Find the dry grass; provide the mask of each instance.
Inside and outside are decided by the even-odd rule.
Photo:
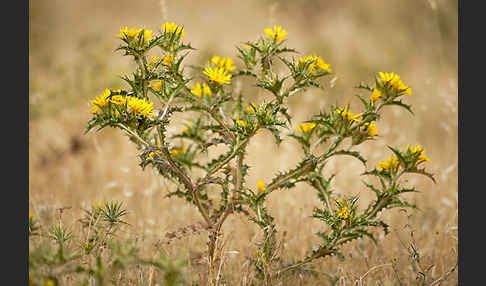
[[[142,26],[157,30],[164,18],[184,25],[192,45],[199,49],[189,60],[195,62],[205,60],[214,53],[233,57],[235,44],[262,34],[263,29],[275,23],[281,24],[289,32],[288,45],[304,53],[316,52],[332,65],[337,78],[324,92],[315,90],[293,99],[290,110],[297,123],[326,105],[336,102],[358,104],[351,96],[355,90],[351,87],[361,81],[371,82],[376,71],[391,71],[399,73],[416,95],[408,99],[415,111],[414,118],[404,112],[391,110],[386,113],[387,121],[378,124],[383,140],[363,146],[361,150],[370,156],[370,167],[389,155],[382,152],[385,144],[402,146],[419,143],[425,147],[431,160],[429,170],[436,174],[437,185],[416,176],[408,180],[423,192],[411,196],[421,211],[392,212],[385,217],[393,227],[392,233],[379,239],[381,243],[377,247],[367,240],[348,245],[345,251],[347,260],[330,259],[315,262],[316,268],[335,277],[337,285],[410,285],[417,278],[407,248],[413,241],[421,254],[423,267],[433,265],[429,273],[437,285],[454,285],[458,283],[457,270],[448,273],[457,261],[457,8],[457,1],[327,1],[142,1],[31,1],[30,14],[30,82],[29,197],[31,210],[42,219],[49,219],[50,210],[64,206],[71,206],[64,216],[67,224],[75,227],[82,208],[100,199],[122,200],[129,211],[127,236],[139,235],[146,244],[146,253],[150,256],[153,242],[163,239],[165,234],[201,220],[195,209],[186,205],[182,200],[164,198],[168,185],[148,169],[144,172],[138,167],[134,146],[119,133],[110,130],[82,135],[89,116],[87,101],[106,88],[123,84],[115,75],[130,71],[127,59],[112,51],[117,45],[116,35],[121,26]],[[319,226],[310,219],[310,208],[318,202],[308,188],[299,188],[271,197],[269,210],[281,227],[280,234],[286,232],[285,255],[289,257],[302,255],[316,243],[315,233]],[[257,177],[267,182],[275,172],[293,166],[302,153],[290,139],[277,148],[270,135],[263,133],[250,145],[248,159],[252,167],[249,182],[256,182]],[[256,229],[248,225],[245,218],[235,216],[225,225],[224,272],[233,285],[244,284],[245,256],[255,248],[250,244],[258,239]],[[350,159],[344,158],[330,163],[329,173],[338,172],[334,188],[341,193],[360,193],[364,201],[371,198],[359,181],[351,180],[363,171],[362,165]],[[194,258],[205,246],[204,235],[193,235],[164,246],[170,254]],[[296,277],[292,284],[315,285],[315,279]],[[319,285],[331,284],[326,276],[319,276]],[[197,274],[197,265],[190,270]]]

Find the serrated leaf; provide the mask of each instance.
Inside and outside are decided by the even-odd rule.
[[[358,159],[366,166],[366,164],[367,160],[362,157],[359,152],[355,151],[339,150],[340,151],[336,151],[332,154],[339,155],[348,155],[354,157]]]
[[[415,173],[423,175],[429,178],[435,183],[436,183],[436,181],[434,177],[433,178],[433,174],[426,172],[425,169],[416,169],[412,170],[407,170],[407,173]]]
[[[411,106],[404,103],[400,100],[396,100],[385,104],[383,105],[395,105],[400,106],[404,108],[408,111],[413,115],[414,115],[413,111],[411,110]]]

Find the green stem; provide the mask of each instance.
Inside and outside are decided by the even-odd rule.
[[[201,182],[205,182],[209,177],[220,169],[230,161],[237,155],[239,149],[243,148],[241,147],[248,143],[249,139],[250,138],[246,138],[244,141],[237,146],[235,148],[232,154],[227,158],[223,161],[221,162],[206,174],[206,175],[201,181]]]

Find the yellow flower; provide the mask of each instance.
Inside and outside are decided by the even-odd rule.
[[[247,125],[247,123],[245,121],[238,119],[237,118],[236,122],[238,126],[246,127]]]
[[[255,108],[253,106],[249,105],[246,107],[246,110],[250,113],[255,114],[256,112]]]
[[[90,101],[90,103],[94,105],[91,109],[91,111],[93,114],[95,113],[105,106],[110,102],[114,103],[118,105],[122,105],[124,104],[124,100],[123,96],[119,95],[112,95],[110,98],[111,92],[108,88],[106,88],[103,94]],[[120,92],[122,90],[118,89],[112,91],[116,92]]]
[[[146,159],[147,160],[151,159],[155,154],[153,151],[151,152],[150,152]],[[160,154],[162,152],[159,150],[155,150],[156,153]],[[161,144],[159,143],[156,145],[159,147],[161,147]]]
[[[311,131],[316,125],[316,123],[311,122],[309,123],[303,123],[299,126],[297,127],[297,131],[304,132],[302,133],[307,133]]]
[[[216,82],[220,84],[229,84],[231,79],[232,74],[227,73],[227,71],[223,68],[218,68],[206,67],[203,72],[204,74],[208,76],[209,79]]]
[[[151,38],[152,40],[152,35],[153,31],[152,30],[148,30],[144,28],[144,42],[146,43],[150,42]]]
[[[385,161],[381,162],[378,163],[379,170],[380,172],[384,170],[388,171],[391,169],[392,169],[397,172],[400,167],[400,162],[398,158],[399,157],[391,156]]]
[[[266,190],[265,185],[265,183],[258,179],[257,182],[257,188],[259,193],[260,193]]]
[[[185,36],[184,28],[181,26],[176,25],[173,21],[172,23],[166,22],[161,26],[161,30],[166,33],[173,33],[177,31],[177,33],[181,33],[181,38],[184,38]]]
[[[120,28],[120,34],[117,36],[120,38],[132,38],[137,37],[143,30],[144,42],[144,43],[148,43],[152,38],[152,30],[149,30],[145,29],[145,27],[138,29],[128,29],[125,25],[125,27],[124,29]]]
[[[116,104],[120,106],[124,106],[126,102],[126,98],[120,95],[113,95],[111,98],[111,102]],[[117,110],[116,112],[118,112]]]
[[[252,47],[248,45],[244,44],[245,48],[248,50],[250,50]],[[255,44],[254,43],[252,40],[248,42],[251,44]]]
[[[151,84],[152,88],[153,88],[158,91],[160,91],[162,88],[162,84],[163,84],[162,80],[158,80],[154,82],[151,82]]]
[[[370,101],[373,103],[379,100],[383,95],[383,93],[376,88],[375,87],[370,98]]]
[[[159,61],[159,57],[155,56],[151,56],[151,60],[149,64],[148,65],[149,68],[154,68],[158,61]]]
[[[91,109],[91,113],[95,113],[108,104],[109,102],[122,106],[125,104],[125,98],[121,95],[112,95],[112,90],[111,92],[110,89],[106,88],[103,94],[90,101],[90,103],[94,105]],[[114,89],[113,92],[119,92],[122,90],[118,89]]]
[[[340,110],[339,108],[335,111],[339,114],[340,114],[343,119],[348,119],[346,120],[351,121],[362,122],[358,119],[356,119],[362,115],[362,113],[354,115],[351,111],[348,111],[348,106],[347,106],[343,109],[345,110]]]
[[[32,219],[33,215],[32,211],[29,210],[29,219]]]
[[[390,86],[395,86],[400,79],[400,76],[392,72],[391,73],[385,72],[386,73],[380,72],[379,73],[380,77],[383,81],[386,84],[390,84]]]
[[[132,38],[136,36],[140,33],[142,29],[132,29],[134,28],[128,29],[126,25],[124,29],[120,28],[120,34],[117,36],[120,38]]]
[[[395,89],[401,93],[406,94],[409,96],[413,95],[412,94],[411,88],[404,84],[398,75],[393,73],[387,73],[379,72],[380,77],[386,85],[387,84]]]
[[[174,156],[178,156],[180,154],[185,152],[185,147],[183,146],[184,147],[176,148],[175,148],[170,151],[170,155]]]
[[[187,133],[186,134],[190,132],[189,126],[192,125],[192,120],[189,120],[183,130],[183,133]]]
[[[108,97],[109,97],[111,93],[109,89],[107,88],[106,88],[103,94],[99,96],[92,100],[90,100],[90,103],[94,105],[91,109],[91,113],[95,113],[103,107],[107,105],[109,100]]]
[[[406,95],[411,96],[412,94],[411,88],[406,85],[405,85],[400,79],[393,87],[398,91],[401,93],[406,94]]]
[[[423,161],[427,163],[431,159],[424,155],[425,149],[419,144],[418,144],[414,147],[410,147],[410,145],[407,145],[407,149],[408,149],[413,153],[419,153],[418,161]]]
[[[93,206],[93,208],[96,208],[94,209],[99,208],[99,209],[103,208],[103,201],[101,198],[98,203],[99,204],[94,203]]]
[[[377,128],[375,123],[365,123],[364,126],[366,128],[367,132],[368,135],[371,136],[375,136],[378,132],[378,128]]]
[[[233,65],[233,62],[231,58],[222,57],[224,58],[222,58],[218,56],[213,56],[211,60],[211,62],[218,66],[218,67],[222,68],[227,71],[232,71],[236,69],[236,66]]]
[[[338,199],[337,201],[336,199],[336,204],[338,208],[339,212],[337,216],[342,219],[345,220],[349,217],[349,209],[346,201],[342,199]]]
[[[337,201],[336,199],[336,202],[339,206],[339,204],[343,205],[347,203],[342,199],[338,199]]]
[[[207,95],[211,97],[212,93],[208,85],[204,83],[203,82],[202,87],[200,82],[197,82],[196,85],[191,88],[191,93],[192,93],[200,98]]]
[[[54,280],[50,278],[49,278],[44,282],[43,286],[55,286],[56,284]]]
[[[349,208],[346,206],[342,207],[339,211],[339,212],[337,216],[342,219],[345,220],[349,217]]]
[[[317,68],[317,69],[329,72],[333,71],[332,70],[329,64],[326,63],[322,58],[317,56],[314,54],[315,55],[311,55],[303,57],[299,59],[300,63],[304,64],[307,62],[312,62],[309,66],[309,72],[315,72],[316,66]]]
[[[148,116],[154,116],[156,115],[152,112],[153,110],[153,102],[148,103],[148,102],[143,99],[141,99],[134,97],[129,96],[128,98],[127,96],[127,104],[135,114],[147,117]]]
[[[171,52],[169,55],[165,56],[163,60],[163,64],[170,66],[171,66],[174,60],[174,56]]]
[[[277,41],[282,41],[286,35],[287,33],[287,31],[286,30],[282,30],[282,27],[280,26],[274,25],[273,30],[271,28],[267,28],[263,31],[272,39],[274,39]]]

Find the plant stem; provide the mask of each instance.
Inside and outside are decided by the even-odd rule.
[[[282,184],[295,177],[297,177],[303,175],[304,175],[309,172],[314,164],[314,162],[313,161],[309,161],[306,165],[302,166],[300,170],[294,173],[290,174],[287,175],[283,177],[276,182],[268,186],[265,191],[268,192],[272,191],[272,190],[277,188]]]
[[[148,147],[151,145],[148,143],[139,136],[134,132],[128,128],[123,124],[122,123],[118,123],[117,126],[121,127],[123,130],[136,138],[142,143],[146,145]]]

